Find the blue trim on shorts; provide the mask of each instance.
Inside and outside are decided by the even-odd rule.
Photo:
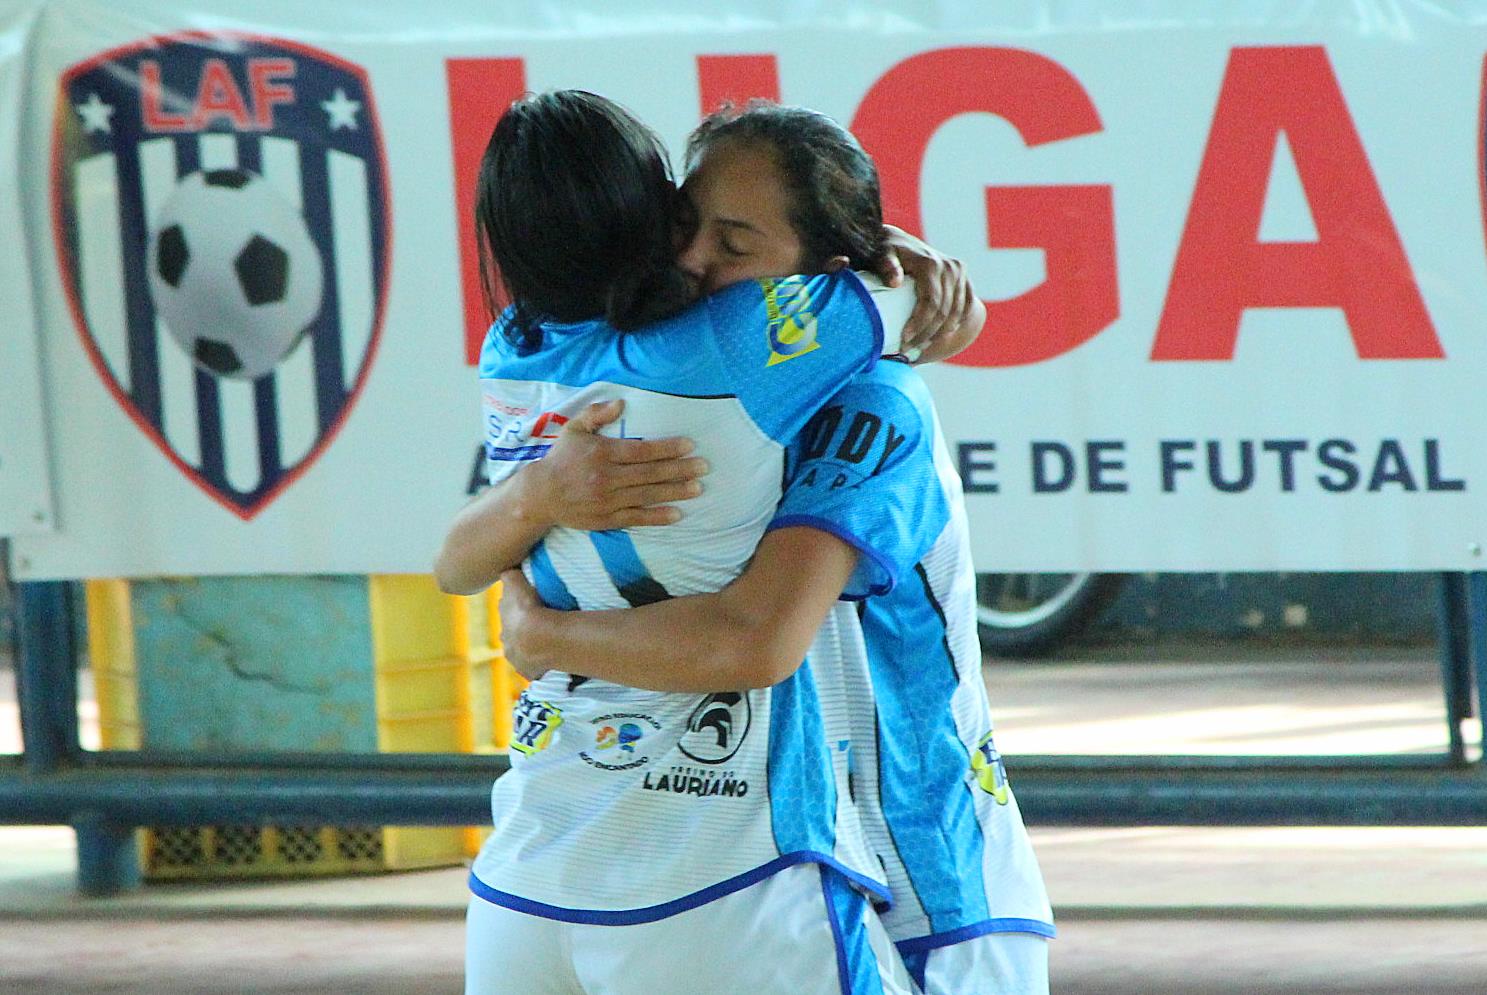
[[[927,985],[927,970],[931,950],[923,950],[908,954],[901,954],[902,959],[914,984],[922,991]]]
[[[864,931],[863,918],[868,906],[862,895],[828,874],[826,868],[821,867],[820,875],[824,904],[833,935],[840,987],[843,995],[884,995],[880,970]],[[835,889],[844,889],[844,908],[840,910],[833,895]]]
[[[844,995],[852,992],[850,972],[847,961],[847,953],[841,925],[831,893],[828,879],[823,871],[820,875],[820,880],[827,918],[832,931],[839,984]]]
[[[952,930],[899,941],[894,945],[904,957],[921,952],[952,945],[989,934],[1010,932],[1034,934],[1049,939],[1055,938],[1056,930],[1053,924],[1038,920],[1019,918],[995,918]]]
[[[625,910],[601,910],[575,909],[541,903],[492,888],[478,878],[472,868],[467,884],[474,895],[494,904],[520,912],[569,923],[618,926],[653,922],[693,909],[757,883],[787,867],[805,863],[817,863],[840,874],[855,885],[886,901],[892,901],[887,886],[848,868],[829,855],[811,851],[797,851],[776,858],[751,870],[680,898],[649,907]]]

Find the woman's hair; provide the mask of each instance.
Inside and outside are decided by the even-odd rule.
[[[527,96],[511,105],[496,123],[482,160],[476,188],[475,221],[483,290],[493,313],[503,285],[515,308],[505,333],[528,350],[539,346],[541,321],[576,322],[600,317],[622,331],[680,312],[694,297],[691,281],[675,266],[674,218],[678,196],[666,153],[658,137],[618,104],[583,90],[559,90]]]
[[[726,142],[762,143],[771,148],[790,192],[789,219],[803,246],[802,267],[807,271],[821,271],[832,256],[846,256],[853,269],[875,269],[889,252],[883,227],[879,182],[875,165],[852,134],[828,116],[805,108],[754,100],[741,110],[727,105],[704,120],[687,140],[686,168],[693,171],[710,150]]]

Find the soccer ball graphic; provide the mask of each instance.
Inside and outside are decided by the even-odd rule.
[[[148,248],[149,281],[157,312],[174,339],[199,367],[218,376],[251,381],[270,372],[293,349],[321,309],[324,277],[323,262],[302,215],[258,175],[238,168],[195,172],[181,179],[157,213]]]

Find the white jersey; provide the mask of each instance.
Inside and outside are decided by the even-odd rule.
[[[656,920],[728,894],[793,863],[816,862],[835,869],[865,889],[887,892],[846,789],[849,721],[843,695],[808,660],[792,678],[770,689],[698,695],[644,691],[553,671],[527,688],[516,708],[511,769],[493,788],[494,830],[472,868],[471,887],[481,897],[509,908],[573,922],[621,924]],[[566,610],[619,608],[720,589],[737,576],[758,543],[781,496],[785,446],[844,381],[896,347],[907,289],[893,294],[898,317],[886,344],[881,314],[858,276],[847,274],[742,283],[726,289],[675,318],[624,335],[599,322],[544,326],[542,346],[524,354],[494,327],[481,357],[490,480],[495,484],[546,453],[562,424],[592,402],[623,398],[625,415],[605,432],[633,438],[689,436],[713,470],[677,525],[592,533],[556,528],[533,551],[524,567],[545,604]]]
[[[1052,937],[1054,929],[1042,878],[994,741],[975,625],[975,583],[961,483],[949,457],[927,389],[916,373],[901,363],[885,362],[852,380],[810,423],[790,450],[786,493],[771,528],[806,525],[833,533],[859,549],[859,567],[810,650],[818,671],[841,670],[852,715],[850,788],[889,884],[894,902],[882,918],[905,957],[993,932],[1028,932]]]

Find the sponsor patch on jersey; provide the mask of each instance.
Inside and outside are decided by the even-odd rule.
[[[910,434],[891,419],[869,410],[857,408],[848,409],[839,404],[826,406],[813,416],[802,431],[787,483],[790,487],[821,487],[827,490],[856,489],[882,472],[893,455],[908,441]]]
[[[696,762],[707,765],[722,765],[734,756],[746,738],[750,729],[752,712],[748,694],[741,692],[723,692],[706,695],[689,717],[686,729],[677,744],[681,752]]]
[[[553,734],[563,721],[561,710],[549,702],[529,698],[524,692],[518,700],[513,715],[512,748],[526,755],[532,755],[543,751],[550,745]]]
[[[508,403],[486,392],[483,400],[485,414],[487,439],[485,446],[486,459],[493,461],[526,461],[540,459],[549,451],[561,428],[568,421],[567,417],[554,411],[533,412],[530,408]]]
[[[759,281],[764,293],[767,321],[767,336],[770,352],[766,368],[806,354],[820,347],[817,336],[818,325],[816,316],[811,310],[812,301],[804,277],[793,276],[778,280],[768,279]]]
[[[978,743],[971,755],[971,767],[979,787],[994,798],[999,805],[1006,805],[1011,797],[1004,763],[999,752],[994,745],[992,733],[988,732]]]
[[[594,729],[594,746],[580,753],[580,758],[589,765],[604,770],[619,771],[639,769],[649,763],[653,758],[644,750],[648,736],[661,730],[662,725],[651,716],[639,713],[613,713],[595,717],[591,723]]]
[[[731,771],[722,771],[712,768],[675,765],[665,772],[646,772],[641,786],[643,790],[664,792],[695,797],[745,797],[749,789],[748,780],[738,777]]]
[[[482,382],[482,405],[485,437],[481,453],[488,482],[497,482],[516,470],[519,464],[540,459],[548,453],[570,417],[565,411],[572,407],[576,388],[530,381],[519,381],[485,378]]]

